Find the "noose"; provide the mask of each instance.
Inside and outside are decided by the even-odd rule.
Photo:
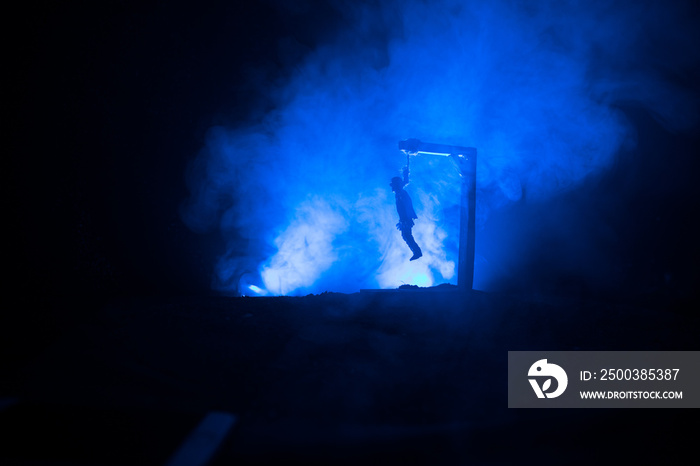
[[[403,180],[404,186],[408,185],[409,183],[409,173],[410,155],[407,151],[406,153],[407,161],[405,166],[403,169]]]

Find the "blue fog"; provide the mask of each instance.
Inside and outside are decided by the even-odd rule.
[[[419,156],[410,158],[411,182],[407,188],[419,216],[413,233],[425,256],[409,263],[410,252],[395,227],[397,216],[389,181],[407,162],[396,146],[400,139],[415,138],[428,142],[474,147],[478,149],[475,289],[486,289],[500,271],[493,251],[480,244],[479,235],[494,212],[519,201],[540,202],[565,193],[610,167],[619,151],[635,146],[635,131],[619,108],[620,103],[644,106],[670,129],[679,130],[695,123],[694,108],[684,94],[663,78],[665,72],[696,59],[684,52],[670,58],[659,50],[681,50],[697,34],[681,9],[660,3],[555,1],[523,2],[398,1],[394,2],[333,2],[344,19],[334,33],[312,48],[290,37],[280,38],[280,63],[291,53],[303,56],[285,69],[285,79],[254,82],[272,104],[271,109],[236,127],[213,127],[186,174],[190,195],[182,209],[183,221],[197,233],[219,229],[226,246],[214,268],[213,288],[222,292],[251,295],[300,295],[326,291],[355,292],[362,288],[393,288],[403,284],[427,286],[456,282],[459,176],[450,158]],[[288,10],[288,15],[302,19],[308,10]]]

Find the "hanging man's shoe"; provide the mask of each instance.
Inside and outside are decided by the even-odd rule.
[[[410,258],[410,262],[411,261],[421,258],[419,257],[422,257],[422,252],[419,248],[418,251],[414,253],[414,255]]]

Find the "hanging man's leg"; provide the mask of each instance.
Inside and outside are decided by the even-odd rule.
[[[409,226],[409,228],[402,229],[402,236],[404,240],[407,244],[414,255],[409,259],[412,261],[417,259],[422,256],[422,252],[420,248],[413,237],[412,230]]]

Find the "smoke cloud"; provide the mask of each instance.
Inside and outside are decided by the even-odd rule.
[[[280,62],[293,51],[306,50],[302,59],[291,64],[284,82],[259,82],[273,108],[239,127],[211,127],[205,144],[186,174],[191,195],[181,208],[184,222],[195,231],[219,229],[227,245],[215,268],[214,289],[237,294],[295,295],[327,291],[354,292],[362,288],[390,288],[405,284],[425,286],[457,282],[459,175],[450,158],[423,156],[411,157],[411,182],[407,188],[419,216],[413,234],[425,253],[419,261],[408,262],[411,253],[394,226],[398,220],[389,183],[407,162],[396,144],[405,138],[478,148],[477,227],[482,228],[492,211],[523,199],[545,200],[577,186],[610,165],[619,149],[635,145],[635,132],[617,105],[631,102],[649,109],[670,129],[680,130],[696,124],[696,96],[690,96],[669,77],[698,58],[688,44],[699,43],[694,21],[683,6],[669,6],[669,2],[497,1],[411,1],[387,2],[331,2],[343,19],[336,31],[310,50],[289,37],[280,39]],[[475,288],[491,279],[480,265],[490,254],[479,248],[478,234]],[[303,21],[313,4],[286,12],[293,21]]]

